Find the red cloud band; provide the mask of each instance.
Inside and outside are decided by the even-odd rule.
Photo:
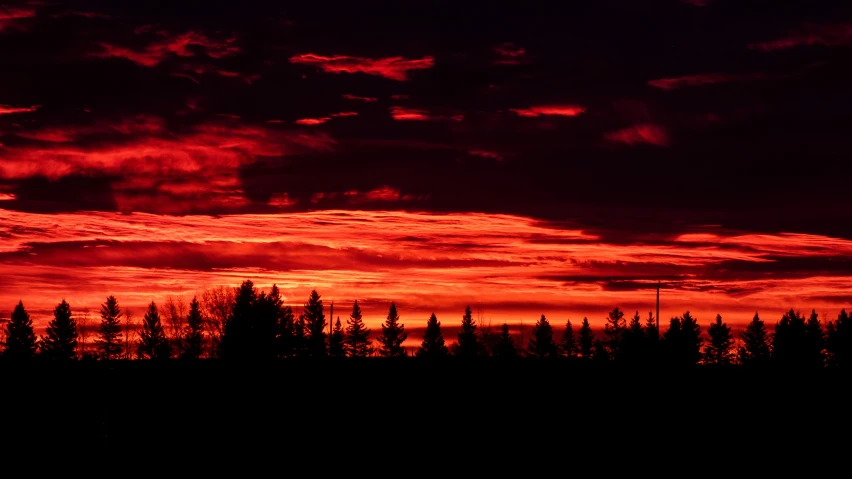
[[[289,59],[291,63],[315,65],[322,70],[329,73],[362,73],[379,76],[393,80],[400,81],[408,80],[408,71],[432,68],[434,64],[434,57],[428,56],[418,59],[406,59],[402,57],[392,57],[376,59],[338,55],[334,56],[325,56],[310,53],[293,56]]]

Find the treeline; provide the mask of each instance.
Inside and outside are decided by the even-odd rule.
[[[153,360],[219,358],[227,360],[272,360],[286,358],[327,358],[406,357],[412,353],[402,346],[408,337],[393,301],[380,331],[375,334],[365,326],[357,300],[343,325],[339,317],[327,319],[321,296],[314,289],[298,316],[289,305],[284,305],[278,289],[274,284],[269,292],[259,291],[250,280],[235,288],[221,288],[205,291],[200,300],[196,296],[188,305],[170,298],[163,309],[153,302],[147,308],[138,329],[130,328],[131,318],[124,314],[116,298],[110,295],[101,306],[93,353],[85,348],[85,327],[81,331],[69,305],[64,299],[55,308],[45,336],[36,338],[30,317],[21,301],[17,304],[5,326],[0,357],[7,362],[140,359]],[[495,332],[488,326],[478,325],[469,306],[464,311],[457,339],[448,346],[435,313],[427,320],[420,345],[412,354],[426,359],[483,357],[557,359],[593,364],[656,365],[771,365],[816,367],[849,365],[852,348],[852,335],[849,316],[844,309],[835,320],[821,321],[814,310],[807,318],[791,308],[775,325],[771,334],[757,313],[737,340],[719,314],[708,327],[705,336],[697,320],[688,312],[670,319],[667,329],[662,334],[652,313],[643,321],[638,311],[628,320],[618,307],[609,312],[600,337],[593,332],[586,317],[578,328],[568,320],[560,338],[555,338],[553,328],[544,314],[534,325],[528,342],[513,336],[506,322]]]

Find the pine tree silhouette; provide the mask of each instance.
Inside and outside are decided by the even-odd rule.
[[[738,350],[738,358],[740,363],[746,365],[764,365],[768,363],[770,359],[770,340],[764,323],[756,312],[753,318],[741,335],[741,339],[743,343]]]
[[[824,348],[825,344],[825,338],[821,323],[815,310],[814,309],[806,323],[805,330],[807,345],[807,350],[804,365],[811,367],[820,367],[824,366],[825,362]]]
[[[829,322],[826,328],[826,348],[831,366],[846,367],[852,364],[852,320],[844,308],[839,314],[836,320]]]
[[[193,298],[189,306],[189,311],[187,315],[183,339],[184,349],[182,353],[182,357],[188,359],[197,359],[201,357],[203,349],[203,334],[204,322],[200,305],[196,297]]]
[[[476,322],[472,317],[472,312],[470,306],[467,306],[462,319],[461,327],[461,331],[458,335],[458,342],[453,349],[454,355],[459,357],[470,358],[476,357],[480,355],[482,351],[482,346],[476,331]]]
[[[517,348],[514,340],[510,334],[510,329],[507,323],[503,323],[501,327],[501,331],[495,344],[493,353],[495,357],[507,359],[508,358],[514,358],[518,356]]]
[[[41,355],[48,359],[56,361],[70,361],[76,358],[77,338],[76,322],[73,318],[70,306],[64,299],[54,308],[54,319],[50,321],[46,330],[46,336],[41,337],[40,344]]]
[[[282,305],[278,312],[278,333],[277,337],[278,343],[278,357],[283,358],[288,358],[295,355],[295,318],[291,307]]]
[[[705,361],[708,364],[723,365],[730,365],[733,361],[733,347],[734,343],[730,328],[723,322],[721,315],[717,314],[715,322],[709,326],[708,331],[709,341],[705,350]]]
[[[527,347],[528,356],[538,358],[552,358],[557,356],[558,349],[556,344],[553,339],[553,332],[552,327],[543,313],[540,318],[533,327],[531,334],[532,336]]]
[[[306,321],[304,312],[299,315],[299,316],[294,325],[293,343],[294,347],[293,356],[299,358],[307,357]]]
[[[626,324],[623,312],[616,306],[608,315],[604,329],[604,333],[609,351],[610,359],[619,359],[620,355],[620,349],[624,334],[626,330]]]
[[[610,354],[609,349],[603,341],[596,339],[594,342],[592,357],[592,360],[596,363],[604,364],[611,360],[612,358]]]
[[[806,324],[803,316],[798,312],[790,309],[775,326],[775,330],[772,336],[772,359],[776,364],[787,367],[803,366],[807,364],[808,346],[808,341]]]
[[[252,327],[258,296],[254,283],[250,280],[246,280],[235,291],[233,307],[231,309],[230,315],[225,323],[222,337],[221,356],[226,359],[247,359],[254,356],[252,340]]]
[[[26,362],[30,361],[35,357],[36,349],[36,337],[32,325],[32,321],[23,304],[20,300],[12,312],[10,320],[6,325],[5,344],[6,347],[3,353],[3,357],[9,361],[20,362]]]
[[[329,356],[338,358],[346,356],[345,339],[345,335],[339,316],[338,316],[333,328],[331,335],[329,337]]]
[[[416,354],[417,357],[433,359],[442,358],[448,356],[448,349],[445,343],[441,330],[441,324],[433,312],[427,322],[422,343]]]
[[[681,348],[682,360],[684,364],[693,365],[698,363],[701,358],[701,347],[703,340],[701,336],[701,329],[697,322],[697,319],[692,317],[689,311],[686,311],[681,318]]]
[[[168,337],[162,324],[158,308],[153,300],[149,305],[143,319],[142,329],[139,335],[139,340],[137,346],[137,356],[146,359],[164,360],[169,358],[171,354],[171,345]]]
[[[404,325],[399,323],[399,316],[395,304],[392,302],[390,306],[388,315],[385,322],[382,325],[382,335],[377,339],[380,344],[379,354],[384,357],[401,357],[405,356],[405,351],[402,345],[407,338],[407,334],[404,330]]]
[[[316,290],[312,290],[308,301],[304,306],[304,314],[306,337],[306,352],[308,356],[316,358],[328,356],[328,352],[326,340],[327,336],[326,330],[327,326],[323,309],[323,304],[320,296]]]
[[[622,337],[621,351],[621,355],[620,359],[626,362],[639,363],[643,358],[645,342],[645,331],[643,327],[641,317],[637,310],[631,319]]]
[[[120,326],[122,313],[116,298],[111,294],[102,305],[101,310],[101,322],[97,331],[98,336],[95,342],[98,349],[104,359],[109,360],[117,357],[121,355],[123,349],[122,344],[122,331]]]
[[[570,320],[567,320],[565,329],[560,340],[559,349],[562,356],[571,359],[576,358],[578,352],[577,341],[574,333],[573,326]]]
[[[362,312],[356,300],[353,305],[352,313],[347,321],[346,334],[345,340],[347,353],[349,357],[366,357],[370,355],[372,351],[371,342],[369,339],[370,329],[367,329],[362,319]]]
[[[579,331],[578,344],[579,355],[582,360],[591,360],[593,356],[595,339],[588,320],[585,316]]]
[[[644,342],[644,355],[646,360],[656,364],[659,360],[660,337],[658,320],[654,316],[653,312],[649,312],[646,321],[644,329],[645,333]]]

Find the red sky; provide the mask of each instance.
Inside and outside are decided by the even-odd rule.
[[[532,324],[543,313],[557,326],[586,317],[597,327],[614,306],[644,315],[654,308],[654,285],[662,282],[662,321],[690,309],[704,326],[719,312],[730,325],[742,325],[757,311],[771,324],[791,307],[831,318],[852,305],[852,169],[849,112],[852,108],[852,7],[846,2],[778,6],[771,16],[757,0],[565,3],[545,15],[534,7],[486,2],[446,8],[392,3],[371,10],[343,3],[332,8],[250,0],[237,9],[188,0],[167,11],[154,4],[73,0],[64,2],[20,2],[0,7],[0,315],[5,318],[22,299],[40,328],[63,297],[76,311],[95,310],[109,293],[140,315],[144,304],[174,296],[187,299],[205,289],[251,279],[262,289],[277,283],[289,303],[299,307],[315,287],[343,318],[354,299],[362,303],[368,324],[377,328],[393,300],[408,326],[421,327],[433,311],[448,326],[456,324],[469,303],[485,321]]]

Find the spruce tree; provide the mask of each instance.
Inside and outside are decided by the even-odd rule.
[[[380,355],[384,357],[401,357],[405,356],[405,351],[402,345],[407,338],[407,334],[404,330],[404,325],[399,323],[399,316],[395,304],[392,302],[390,306],[388,315],[385,322],[382,325],[382,335],[377,339],[380,344],[379,351]]]
[[[327,335],[326,331],[327,325],[323,309],[323,303],[320,296],[316,290],[312,290],[308,301],[304,306],[304,312],[306,339],[306,352],[309,357],[324,357],[328,355],[327,343],[326,342]]]
[[[531,332],[532,336],[527,347],[528,356],[538,358],[549,358],[556,357],[558,351],[557,346],[553,339],[553,332],[552,327],[543,313],[534,326]]]
[[[250,341],[253,347],[252,356],[257,359],[272,360],[278,356],[280,324],[283,304],[277,285],[273,285],[269,294],[261,292],[258,296],[250,328]]]
[[[98,328],[97,333],[98,337],[95,341],[97,347],[104,359],[109,360],[117,357],[121,355],[123,349],[122,344],[122,331],[120,326],[122,313],[116,298],[111,294],[102,305],[101,310],[101,322]]]
[[[617,307],[608,313],[604,330],[604,334],[606,338],[606,342],[609,349],[610,359],[619,359],[621,345],[626,329],[626,323],[624,319],[624,312]]]
[[[349,357],[368,357],[372,351],[371,342],[369,339],[370,329],[366,328],[362,318],[362,312],[356,299],[353,305],[352,312],[347,322],[345,342],[347,353]]]
[[[738,358],[740,362],[745,365],[765,365],[770,359],[770,343],[769,336],[766,330],[765,324],[759,317],[757,311],[753,318],[741,335],[741,339],[743,343],[738,350]]]
[[[807,345],[807,350],[804,364],[811,367],[822,367],[825,363],[824,347],[825,343],[825,338],[822,325],[816,312],[812,309],[812,313],[806,323],[805,330]]]
[[[9,361],[22,362],[31,361],[35,356],[37,344],[31,318],[25,309],[22,301],[19,301],[12,312],[10,320],[6,325],[5,349],[2,356]]]
[[[75,358],[77,343],[77,337],[76,322],[73,318],[70,306],[64,299],[54,308],[54,319],[51,320],[46,330],[46,336],[41,337],[40,343],[41,355],[48,359],[56,361],[69,361]]]
[[[294,348],[293,353],[294,357],[303,358],[307,356],[306,321],[304,311],[295,322],[294,327],[293,342]]]
[[[620,359],[630,362],[637,363],[642,359],[644,344],[645,346],[645,332],[643,328],[641,317],[637,310],[631,319],[623,335],[622,340],[621,355]]]
[[[573,326],[570,320],[567,320],[565,329],[562,335],[559,346],[561,355],[569,359],[574,359],[577,355],[577,341],[574,333]]]
[[[422,343],[416,354],[417,357],[433,359],[442,358],[448,356],[448,349],[445,343],[441,330],[441,324],[433,312],[427,322]]]
[[[602,341],[597,338],[594,342],[592,358],[595,363],[605,364],[612,359],[608,346]]]
[[[826,327],[827,332],[826,337],[826,347],[832,366],[847,367],[852,363],[852,319],[843,308],[835,321],[830,322],[831,328]]]
[[[470,306],[466,306],[462,320],[461,327],[461,331],[458,335],[458,342],[454,349],[454,354],[460,357],[469,358],[478,357],[483,349],[476,331],[476,322],[472,317],[472,312]]]
[[[328,355],[331,357],[346,357],[345,335],[339,316],[338,316],[333,328],[331,335],[329,337],[329,344]]]
[[[257,291],[252,281],[246,280],[235,290],[233,306],[224,325],[221,346],[221,357],[225,359],[246,359],[254,356],[254,347],[252,339],[252,328],[258,297]]]
[[[204,322],[199,303],[196,296],[190,303],[189,311],[186,318],[186,325],[184,329],[183,341],[184,349],[182,353],[182,358],[193,359],[197,359],[201,357],[203,346],[203,332]]]
[[[708,331],[709,341],[704,353],[705,360],[706,364],[725,365],[731,364],[733,360],[733,337],[730,329],[722,320],[721,315],[717,314],[715,322],[709,326]]]
[[[645,333],[644,340],[644,359],[653,363],[657,362],[659,358],[660,339],[659,332],[659,325],[657,320],[654,316],[653,312],[649,312],[646,320],[644,329]]]
[[[800,313],[791,309],[783,315],[781,320],[776,323],[774,333],[772,336],[772,359],[775,363],[783,366],[792,367],[802,366],[807,364],[808,348],[808,340],[806,323],[804,318]]]
[[[282,306],[279,311],[278,324],[278,357],[283,358],[288,358],[295,355],[296,345],[296,320],[291,306]]]
[[[581,327],[579,331],[578,344],[579,355],[582,360],[591,360],[593,356],[595,338],[590,326],[588,319],[584,317]]]
[[[498,337],[494,347],[493,353],[495,357],[502,358],[514,358],[518,356],[517,348],[513,338],[510,334],[510,329],[507,323],[503,323],[501,327],[501,332]]]
[[[140,358],[149,359],[164,360],[169,358],[171,354],[171,346],[167,335],[162,323],[157,305],[152,301],[149,305],[143,319],[143,322],[139,340],[137,346],[137,354]]]

